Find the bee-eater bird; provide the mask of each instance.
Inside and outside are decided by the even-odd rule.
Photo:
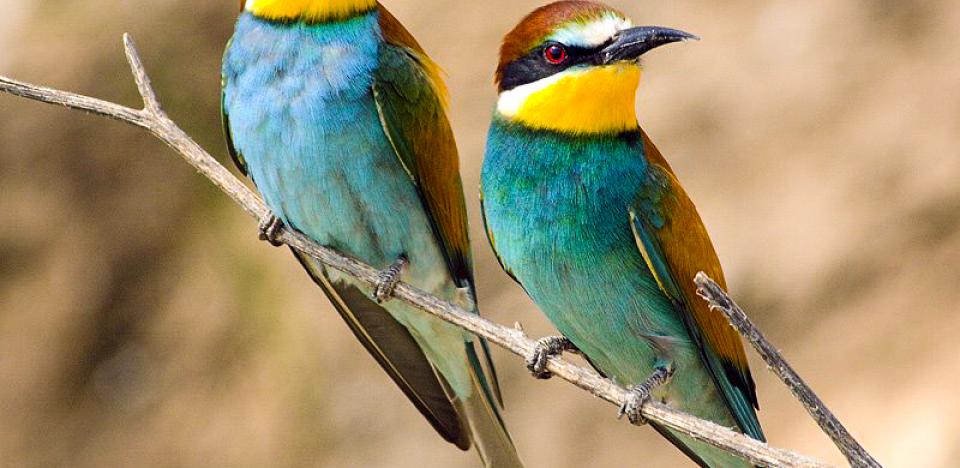
[[[630,403],[620,410],[640,423],[639,406],[650,397],[692,414],[741,431],[761,441],[764,437],[754,409],[758,407],[755,388],[739,336],[721,315],[697,297],[693,278],[701,269],[725,286],[719,261],[697,211],[664,158],[638,125],[634,103],[641,73],[639,56],[660,45],[696,38],[686,32],[660,27],[634,27],[622,13],[604,5],[583,1],[561,1],[539,8],[523,19],[504,39],[496,76],[499,95],[489,133],[481,183],[483,209],[489,240],[505,271],[517,280],[564,336],[543,339],[528,364],[541,378],[546,355],[577,348],[600,372],[622,384],[636,386]],[[750,466],[726,453],[660,426],[652,426],[698,464],[713,467]]]
[[[410,284],[476,312],[474,285],[466,217],[455,141],[445,113],[446,90],[437,67],[413,37],[384,7],[374,0],[247,0],[225,54],[222,69],[222,109],[229,150],[241,171],[250,176],[276,218],[262,227],[262,236],[270,241],[280,223],[303,233],[315,241],[382,269],[381,282],[372,289],[301,254],[296,256],[342,316],[358,339],[444,439],[465,450],[475,444],[486,466],[521,466],[500,414],[501,397],[486,342],[404,303],[386,301],[401,274]]]

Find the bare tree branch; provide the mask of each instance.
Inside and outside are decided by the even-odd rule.
[[[699,295],[710,303],[711,308],[723,312],[730,322],[752,345],[770,368],[792,392],[822,429],[833,441],[854,468],[877,468],[881,466],[853,437],[824,403],[795,371],[781,354],[765,337],[743,311],[721,287],[704,273],[700,271],[695,279]]]
[[[159,101],[149,79],[138,53],[134,42],[132,38],[129,34],[124,34],[123,39],[125,55],[130,66],[139,93],[143,99],[144,107],[144,111],[156,116],[163,115]]]
[[[139,91],[144,101],[144,109],[138,110],[88,97],[20,82],[0,76],[0,91],[34,100],[90,112],[146,129],[181,155],[186,161],[228,195],[248,213],[259,220],[269,219],[270,212],[257,195],[220,164],[168,118],[161,108],[130,36],[124,35],[125,51]],[[642,414],[645,418],[741,457],[755,464],[772,467],[827,467],[823,463],[790,451],[773,447],[715,423],[697,418],[656,402],[648,402],[642,406]],[[486,339],[522,357],[530,356],[536,344],[518,328],[510,328],[489,321],[405,283],[399,283],[394,292],[394,297]],[[350,275],[370,285],[378,280],[378,271],[368,265],[317,244],[299,232],[283,228],[277,236],[278,240],[315,258],[327,266]],[[546,367],[553,374],[619,407],[628,398],[627,390],[593,371],[553,356]]]

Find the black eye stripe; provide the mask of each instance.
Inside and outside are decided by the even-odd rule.
[[[500,85],[501,92],[542,79],[565,70],[570,67],[586,63],[593,64],[599,63],[599,53],[606,44],[591,48],[576,46],[570,46],[554,41],[547,41],[533,49],[526,55],[513,61],[505,68]],[[545,56],[547,48],[558,45],[564,48],[567,56],[565,60],[559,63],[551,63]]]
[[[557,42],[550,41],[543,44],[530,53],[535,55],[538,51],[541,52],[554,45],[557,45],[563,48],[571,61],[579,59],[581,64],[583,58],[595,55],[603,47],[591,48],[587,48],[576,46],[570,46]]]

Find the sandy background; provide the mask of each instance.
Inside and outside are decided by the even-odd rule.
[[[960,457],[960,401],[958,394],[960,304],[960,49],[956,45],[960,3],[953,1],[610,1],[641,23],[679,27],[703,36],[703,41],[651,52],[639,100],[641,121],[674,166],[700,209],[724,263],[733,293],[856,435],[887,466],[948,467]],[[137,129],[0,95],[0,466],[362,466],[433,467],[476,466],[476,458],[443,443],[364,352],[288,253],[256,241],[255,224],[168,150]],[[219,59],[236,13],[236,1],[136,0],[0,0],[0,74],[132,104],[138,101],[119,46],[122,31],[134,33],[166,110],[209,151],[228,161],[218,126]],[[491,80],[499,38],[538,1],[392,0],[386,3],[448,71],[472,224],[482,311],[502,323],[523,322],[534,336],[552,331],[526,297],[498,268],[481,232],[475,193],[487,123],[495,97]],[[536,382],[516,359],[497,350],[511,430],[530,467],[687,466],[680,455],[652,432],[614,420],[615,410],[559,381]],[[772,442],[832,462],[843,461],[784,388],[754,359],[764,425]]]

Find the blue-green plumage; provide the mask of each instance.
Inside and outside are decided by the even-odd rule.
[[[405,252],[436,252],[431,235],[409,236],[411,227],[430,228],[415,190],[398,161],[381,126],[371,90],[381,41],[374,33],[378,25],[374,14],[320,27],[301,24],[278,25],[243,14],[239,20],[236,33],[224,60],[224,102],[229,118],[233,143],[245,159],[246,167],[269,207],[285,223],[295,227],[320,242],[384,268]],[[396,221],[376,223],[393,217]],[[398,218],[395,213],[412,213]]]
[[[423,194],[434,194],[441,182],[456,188],[456,197],[445,202],[463,205],[456,171],[431,178],[415,165],[434,168],[421,158],[439,157],[414,144],[422,134],[449,132],[439,99],[416,52],[385,40],[383,9],[379,8],[349,19],[321,23],[267,21],[243,12],[223,60],[223,106],[228,139],[235,159],[255,183],[268,206],[282,222],[323,244],[382,269],[403,256],[409,260],[402,279],[428,291],[475,311],[468,254],[451,247],[450,236],[439,223],[451,214],[434,210]],[[444,438],[464,449],[475,443],[487,464],[518,467],[519,461],[499,414],[495,377],[489,365],[477,356],[486,352],[476,339],[457,328],[397,301],[379,305],[370,299],[370,289],[307,258],[298,258],[328,295],[357,337]],[[455,151],[450,137],[449,148],[436,148],[437,153]]]
[[[644,152],[644,141],[640,129],[617,134],[575,135],[545,130],[532,130],[496,116],[490,129],[482,176],[483,207],[489,234],[500,261],[563,334],[573,342],[601,372],[623,384],[640,384],[659,366],[672,366],[675,370],[671,381],[653,395],[691,413],[727,426],[739,426],[756,437],[763,438],[752,407],[744,397],[738,397],[744,404],[731,403],[715,382],[730,387],[727,375],[711,373],[702,360],[702,348],[691,334],[677,303],[663,293],[635,241],[631,211],[642,211],[652,223],[663,225],[667,214],[659,212],[662,199],[674,196]],[[680,436],[679,440],[703,462],[712,466],[750,466],[730,455]]]

